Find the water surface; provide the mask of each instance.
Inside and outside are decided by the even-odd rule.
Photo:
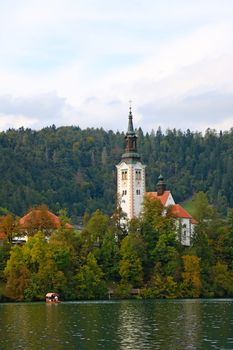
[[[63,349],[92,350],[98,349],[115,350],[157,350],[174,350],[195,349],[199,350],[218,349],[233,349],[233,300],[189,300],[117,301],[95,302],[66,302],[54,305],[43,303],[36,303],[0,304],[0,350],[20,349],[27,350],[59,350]]]

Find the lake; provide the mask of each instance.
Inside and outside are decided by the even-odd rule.
[[[233,301],[229,299],[201,300],[155,300],[144,301],[140,300],[128,301],[67,302],[53,305],[42,303],[14,303],[0,304],[0,350],[7,350],[19,349],[26,350],[58,350],[62,349],[89,350],[101,349],[112,350],[144,350],[149,349],[158,350],[215,349],[233,349]]]

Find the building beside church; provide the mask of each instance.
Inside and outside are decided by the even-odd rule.
[[[63,228],[70,229],[74,226],[68,223],[63,224],[61,221],[60,218],[50,211],[48,209],[46,206],[40,206],[30,210],[27,214],[20,218],[18,223],[17,232],[18,236],[14,236],[12,243],[17,244],[22,244],[27,241],[29,236],[33,236],[35,234],[39,231],[43,232],[47,237],[54,231],[59,229],[63,225]],[[6,232],[0,232],[0,245],[2,245],[4,241],[8,240]]]
[[[172,212],[174,216],[177,229],[180,235],[181,244],[186,246],[190,246],[192,237],[194,233],[195,226],[197,222],[180,204],[176,204],[172,195],[171,191],[166,189],[166,184],[161,174],[158,179],[157,188],[157,192],[147,192],[146,195],[150,198],[155,200],[159,200],[162,204],[165,211],[168,206],[171,206]]]
[[[141,213],[143,204],[144,196],[147,196],[152,199],[161,201],[165,211],[167,206],[172,206],[172,211],[175,218],[175,223],[180,236],[181,243],[186,246],[190,246],[194,230],[197,223],[187,211],[180,205],[175,203],[171,191],[166,189],[166,184],[161,174],[158,179],[157,188],[157,192],[146,192],[146,177],[145,170],[146,166],[141,163],[140,156],[137,149],[137,136],[134,130],[132,112],[130,106],[128,121],[128,128],[125,139],[126,139],[126,146],[120,162],[117,166],[117,186],[118,204],[129,220],[137,216]]]

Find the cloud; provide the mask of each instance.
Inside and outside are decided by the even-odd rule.
[[[165,105],[153,104],[153,103],[142,106],[140,110],[141,114],[143,115],[142,122],[154,129],[160,125],[164,130],[168,127],[173,128],[179,128],[184,130],[188,128],[196,130],[204,131],[208,128],[215,128],[218,130],[231,127],[233,123],[233,93],[229,94],[224,94],[218,91],[213,91],[208,93],[192,96],[187,96],[180,100],[175,100],[171,101]]]
[[[79,1],[69,0],[24,0],[17,2],[10,0],[1,5],[0,20],[0,129],[21,124],[35,128],[51,124],[79,125],[83,127],[102,127],[106,129],[125,130],[127,122],[128,100],[132,98],[135,126],[141,126],[145,130],[149,130],[163,121],[164,128],[176,126],[187,128],[203,129],[205,126],[221,128],[231,123],[232,109],[231,98],[233,91],[233,36],[232,13],[233,5],[230,0],[215,1],[211,0],[190,2],[183,0],[165,0],[161,2],[149,0],[135,0],[112,2],[105,0],[96,1],[92,0]]]
[[[67,104],[65,99],[58,96],[54,92],[35,96],[27,97],[18,97],[16,98],[10,95],[0,96],[0,127],[3,129],[23,126],[33,128],[39,128],[50,125],[54,124],[59,126],[66,123],[66,119],[67,115],[71,115],[77,113],[72,107]]]

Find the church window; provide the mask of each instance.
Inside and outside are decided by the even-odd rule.
[[[127,195],[127,190],[123,190],[122,192],[122,196]]]
[[[140,181],[141,179],[141,170],[136,170],[135,175],[136,181]]]
[[[122,176],[122,180],[124,180],[122,181],[127,180],[127,170],[122,170],[122,174],[121,172]]]
[[[136,190],[136,194],[139,195],[140,195],[140,190]]]

